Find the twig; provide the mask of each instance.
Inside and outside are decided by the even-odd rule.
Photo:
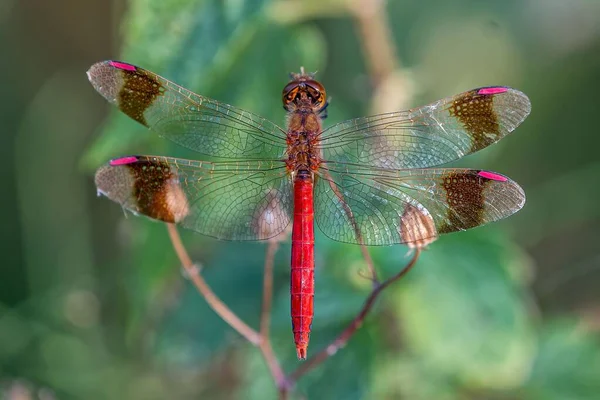
[[[278,389],[280,394],[280,399],[285,399],[289,390],[290,384],[289,386],[288,381],[272,349],[270,340],[267,336],[260,344],[260,349],[263,356]]]
[[[365,245],[362,243],[360,245],[362,254],[368,267],[370,275],[370,279],[371,279],[373,283],[373,287],[375,287],[379,285],[380,284],[379,280],[373,260],[368,250]]]
[[[362,234],[351,209],[344,199],[343,195],[329,172],[327,168],[323,168],[321,172],[336,196],[339,200],[343,209],[351,223],[357,239],[358,244],[360,245],[362,254],[367,264],[371,276],[370,278],[373,283],[373,287],[377,287],[380,283],[377,274],[373,261],[366,247],[362,238]]]
[[[269,332],[270,324],[270,319],[273,290],[273,274],[274,258],[279,245],[279,240],[276,237],[268,242],[264,268],[263,289],[263,302],[261,310],[260,327],[260,333],[261,341],[259,346],[266,363],[280,391],[280,398],[285,398],[284,389],[282,388],[287,387],[285,375],[272,349]]]
[[[227,323],[251,343],[260,347],[261,341],[260,334],[245,323],[224,304],[214,293],[203,278],[199,271],[190,258],[181,241],[181,238],[174,224],[167,224],[169,235],[177,255],[186,272],[200,293],[206,300],[210,307]]]
[[[280,392],[280,399],[286,399],[289,385],[284,373],[273,352],[268,334],[272,299],[273,271],[274,257],[279,244],[277,239],[269,241],[265,263],[265,270],[263,304],[261,312],[261,333],[257,332],[246,324],[219,299],[210,288],[189,256],[183,245],[176,227],[172,224],[167,224],[169,235],[177,255],[186,272],[200,293],[204,297],[211,308],[227,323],[251,343],[258,346]]]
[[[272,301],[273,279],[273,274],[274,258],[280,242],[276,240],[269,240],[266,251],[263,284],[263,300],[261,312],[260,335],[264,338],[269,338],[270,318]]]
[[[373,82],[376,87],[381,84],[400,67],[396,53],[389,25],[386,18],[385,11],[385,0],[354,0],[349,3],[349,8],[353,15],[359,32],[359,38],[361,41],[366,62]]]
[[[242,321],[217,297],[204,280],[189,256],[182,243],[176,227],[172,224],[167,224],[168,231],[174,248],[179,259],[195,286],[211,307],[220,317],[249,341],[260,349],[279,391],[279,399],[286,399],[289,392],[299,378],[334,354],[348,342],[351,337],[362,325],[380,293],[387,287],[407,274],[416,262],[420,254],[420,250],[416,248],[412,259],[399,273],[374,287],[359,313],[347,327],[331,344],[304,363],[291,374],[286,377],[278,362],[272,349],[268,334],[272,299],[272,287],[274,258],[278,245],[278,241],[270,241],[267,250],[265,268],[263,306],[261,312],[261,333],[256,332]]]
[[[415,264],[420,254],[420,249],[415,249],[414,255],[407,265],[397,274],[375,287],[365,302],[360,312],[339,336],[328,346],[316,354],[307,361],[299,366],[293,373],[289,375],[288,380],[292,386],[299,378],[334,354],[347,343],[350,338],[361,326],[372,307],[379,294],[387,287],[407,274]]]
[[[395,111],[409,107],[415,90],[414,85],[406,69],[403,68],[397,54],[389,22],[389,16],[385,11],[386,0],[348,0],[348,9],[352,15],[370,78],[374,91],[371,101],[370,111],[376,114]]]

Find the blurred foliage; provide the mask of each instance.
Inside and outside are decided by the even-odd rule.
[[[3,265],[0,269],[0,398],[118,398],[137,399],[168,398],[263,399],[276,397],[275,387],[259,353],[216,316],[182,274],[163,225],[124,215],[118,206],[94,196],[92,172],[109,158],[132,153],[195,156],[152,134],[114,110],[103,124],[108,107],[85,80],[85,68],[101,59],[116,58],[145,67],[201,94],[244,108],[284,125],[279,95],[290,71],[317,70],[332,99],[327,124],[368,113],[374,96],[356,27],[343,1],[193,0],[132,0],[125,4],[118,2],[34,2],[29,7],[10,1],[0,7],[0,42],[6,62],[0,64],[6,94],[0,108],[3,130],[1,151],[7,177],[3,211]],[[315,399],[600,399],[600,275],[598,185],[599,170],[597,122],[600,58],[600,3],[586,0],[473,1],[390,1],[386,8],[403,75],[415,106],[478,86],[497,84],[515,86],[531,96],[533,113],[515,133],[489,149],[460,161],[461,165],[499,170],[521,183],[529,198],[524,210],[504,222],[441,238],[430,246],[409,276],[384,292],[370,317],[346,347],[300,381],[294,396]],[[371,289],[358,247],[336,243],[317,233],[315,318],[309,355],[328,344],[356,314]],[[265,244],[223,242],[185,233],[186,245],[214,291],[248,324],[258,327]],[[283,243],[276,257],[272,346],[288,372],[298,365],[291,336],[289,310],[289,243]],[[405,246],[371,249],[381,275],[390,276],[407,262]],[[122,27],[113,45],[110,32]]]

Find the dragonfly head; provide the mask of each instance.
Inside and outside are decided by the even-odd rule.
[[[324,86],[314,79],[314,74],[308,74],[304,72],[304,68],[301,67],[301,72],[298,74],[292,73],[291,76],[292,80],[284,87],[282,94],[282,100],[284,108],[289,111],[291,110],[293,104],[297,106],[302,105],[306,105],[319,108],[325,103],[326,97],[326,92]]]

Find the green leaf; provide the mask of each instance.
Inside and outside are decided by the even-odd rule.
[[[125,44],[121,59],[160,74],[194,91],[210,85],[218,85],[214,71],[220,71],[213,61],[225,59],[229,62],[241,54],[251,41],[246,40],[248,30],[252,31],[262,24],[259,16],[265,1],[255,1],[249,0],[241,3],[241,13],[231,13],[223,2],[210,0],[200,2],[193,0],[135,0],[130,3],[129,13],[125,20]],[[117,112],[113,111],[103,134],[85,155],[82,162],[86,168],[94,168],[117,155],[129,153],[134,144],[146,143],[155,135],[149,134],[141,135],[144,128],[130,121],[125,122],[124,116],[117,116]],[[209,90],[202,93],[211,96]],[[220,79],[227,78],[225,73]]]
[[[465,399],[458,394],[457,383],[452,378],[438,370],[435,365],[428,365],[421,359],[412,355],[394,352],[395,353],[380,353],[378,358],[373,365],[373,381],[368,398],[382,398],[387,399],[404,398],[414,400],[454,400]]]
[[[402,320],[401,327],[405,333],[408,347],[425,362],[436,366],[439,371],[455,378],[469,386],[502,389],[518,386],[525,380],[533,358],[535,342],[527,306],[528,299],[523,287],[522,274],[511,273],[513,269],[528,269],[526,260],[517,247],[511,244],[499,234],[481,229],[446,236],[431,245],[398,293],[395,305]]]
[[[532,373],[524,388],[524,398],[530,400],[588,400],[597,399],[600,392],[600,341],[580,324],[565,320],[560,320],[549,323],[542,327],[539,343],[538,353],[534,363]]]

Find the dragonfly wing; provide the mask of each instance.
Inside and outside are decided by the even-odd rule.
[[[394,171],[382,169],[378,170],[354,168],[346,170],[322,168],[317,184],[315,198],[315,218],[318,226],[328,237],[343,242],[370,245],[388,245],[402,243],[413,245],[426,244],[436,238],[439,234],[465,230],[507,217],[522,208],[526,199],[524,193],[517,183],[501,175],[486,171],[467,169],[417,169]]]
[[[320,145],[325,161],[351,163],[375,167],[391,169],[424,168],[436,166],[450,162],[489,146],[514,130],[529,114],[531,107],[528,97],[520,91],[505,87],[489,87],[476,89],[451,97],[443,99],[428,105],[410,110],[355,119],[337,124],[327,129],[322,133]]]
[[[280,159],[286,149],[285,132],[275,124],[256,115],[196,94],[154,73],[129,64],[113,61],[104,61],[93,65],[88,72],[88,78],[96,90],[128,116],[182,146],[206,155],[225,158],[264,159]]]
[[[165,157],[143,156],[131,156],[114,160],[97,171],[95,180],[99,193],[122,205],[126,209],[161,221],[174,223],[205,235],[228,240],[262,240],[275,236],[283,231],[291,221],[292,205],[290,180],[284,166],[277,163],[255,161],[239,162],[204,162]]]

